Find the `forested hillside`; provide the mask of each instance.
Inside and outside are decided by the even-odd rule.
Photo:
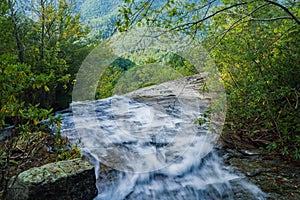
[[[93,37],[106,38],[112,35],[115,30],[114,24],[117,20],[118,12],[118,6],[123,4],[123,0],[107,1],[109,0],[68,0],[65,2],[69,2],[72,7],[72,11],[73,15],[80,15],[80,24],[84,27],[90,28],[89,37]],[[26,0],[20,0],[15,2],[16,9],[18,9],[18,12],[21,12],[28,17],[33,18],[32,9],[33,4],[38,5],[38,1]],[[57,1],[53,1],[53,4],[58,4]]]
[[[75,13],[80,14],[80,19],[82,24],[91,28],[91,36],[99,36],[99,35],[104,38],[106,38],[112,35],[115,29],[114,25],[117,19],[118,11],[118,6],[122,4],[124,0],[107,1],[109,0],[79,0],[73,2],[73,5]]]

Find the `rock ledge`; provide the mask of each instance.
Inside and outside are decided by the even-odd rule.
[[[58,161],[60,162],[51,163],[38,167],[32,168],[19,174],[14,183],[11,182],[11,188],[8,194],[8,199],[22,200],[33,199],[37,200],[41,199],[55,199],[59,200],[72,199],[74,200],[79,199],[83,200],[88,199],[93,199],[97,194],[97,189],[95,185],[95,176],[94,167],[87,162],[80,159],[72,159],[74,160]],[[13,181],[15,178],[12,178]]]

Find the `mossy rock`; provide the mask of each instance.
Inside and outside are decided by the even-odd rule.
[[[32,168],[19,174],[17,177],[13,177],[10,184],[11,186],[8,195],[10,199],[22,200],[31,199],[91,199],[97,195],[97,189],[95,185],[95,176],[94,167],[87,162],[80,159],[73,159],[75,160],[58,161],[60,162],[51,163],[38,167]],[[16,178],[16,180],[13,184],[13,180]]]

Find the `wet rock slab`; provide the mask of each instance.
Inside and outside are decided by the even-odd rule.
[[[230,159],[230,164],[237,167],[241,171],[254,183],[259,186],[262,190],[268,194],[268,200],[290,200],[294,199],[296,200],[300,199],[300,180],[299,173],[300,167],[293,164],[288,163],[281,160],[277,160],[276,158],[268,158],[264,156],[254,158],[240,158],[236,157]]]
[[[266,193],[267,197],[267,200],[300,200],[300,161],[289,160],[280,156],[281,155],[272,154],[263,150],[260,150],[248,145],[249,147],[243,143],[239,143],[238,141],[234,140],[236,146],[235,148],[230,145],[226,144],[222,147],[222,151],[221,156],[225,156],[224,163],[236,169],[237,173],[243,173],[244,177],[261,188],[262,191]],[[247,149],[251,149],[250,151]]]
[[[14,183],[11,182],[11,189],[9,190],[8,199],[23,200],[32,199],[36,200],[43,199],[55,199],[59,200],[72,199],[74,200],[79,199],[93,199],[97,194],[97,189],[95,185],[95,178],[94,167],[87,162],[80,159],[76,159],[72,160],[62,161],[59,162],[46,164],[46,165],[39,167],[32,168],[19,174]]]

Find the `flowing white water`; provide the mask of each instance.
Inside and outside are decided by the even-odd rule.
[[[192,121],[207,109],[208,100],[195,101],[190,98],[179,98],[171,95],[162,97],[134,99],[127,97],[116,96],[111,98],[96,101],[78,102],[72,105],[73,115],[69,113],[63,113],[62,133],[68,137],[72,142],[78,141],[83,153],[95,167],[97,181],[98,195],[95,199],[104,200],[111,200],[134,199],[140,200],[149,199],[224,199],[244,199],[265,199],[264,194],[256,186],[244,181],[242,177],[234,173],[222,164],[222,160],[215,152],[214,148],[216,136],[203,126],[199,126]],[[101,170],[102,164],[113,169],[109,171]]]

